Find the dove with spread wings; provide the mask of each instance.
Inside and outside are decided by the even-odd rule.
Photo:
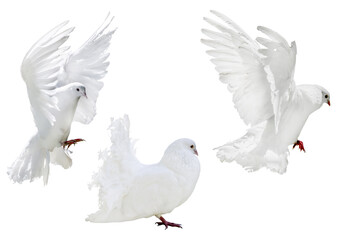
[[[285,173],[288,163],[287,159],[289,154],[288,146],[293,144],[293,148],[298,146],[301,151],[305,151],[303,142],[297,139],[309,115],[320,108],[324,102],[330,106],[330,93],[322,87],[317,85],[296,85],[294,79],[294,73],[297,49],[294,41],[289,45],[285,39],[273,30],[260,26],[256,29],[265,34],[267,38],[258,37],[255,41],[230,19],[219,12],[210,11],[223,22],[221,23],[208,18],[204,18],[206,22],[213,26],[216,30],[203,29],[202,32],[211,39],[202,39],[202,42],[213,49],[206,52],[212,57],[211,61],[215,64],[221,82],[227,84],[228,89],[233,95],[233,102],[241,118],[250,128],[244,136],[217,148],[217,157],[222,161],[230,162],[235,161],[251,172],[264,167],[279,173]]]
[[[71,52],[68,46],[63,46],[74,28],[63,29],[68,24],[67,20],[54,28],[37,41],[30,49],[24,57],[21,68],[22,77],[26,84],[32,112],[37,129],[37,133],[31,138],[27,146],[19,157],[7,171],[12,181],[20,183],[26,180],[32,181],[36,178],[42,177],[45,185],[48,181],[50,163],[61,165],[65,169],[70,167],[72,163],[68,150],[71,145],[84,140],[79,138],[67,141],[70,131],[72,121],[77,121],[88,125],[93,119],[96,113],[96,102],[99,92],[103,86],[101,80],[107,72],[109,54],[107,50],[115,30],[109,30],[109,26],[113,18],[108,15],[103,23],[94,33],[78,50]]]

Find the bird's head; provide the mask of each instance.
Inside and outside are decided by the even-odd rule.
[[[177,140],[172,144],[169,146],[175,146],[175,149],[183,150],[192,154],[194,154],[198,156],[198,153],[195,142],[193,140],[185,138]]]
[[[322,102],[325,103],[327,103],[330,107],[330,96],[329,92],[325,89],[322,89]]]
[[[161,164],[165,165],[172,170],[181,174],[194,174],[194,176],[198,176],[199,174],[200,167],[198,159],[198,153],[195,142],[192,139],[183,138],[175,141],[169,145],[165,152],[163,157],[160,162]]]
[[[75,94],[78,98],[79,97],[83,96],[87,98],[86,89],[86,88],[83,84],[79,83],[74,83],[71,87],[71,89]]]
[[[185,138],[183,138],[175,141],[169,145],[164,154],[163,159],[164,160],[169,163],[173,162],[177,162],[181,159],[191,159],[196,158],[197,155],[198,157],[198,153],[195,142],[193,140]]]

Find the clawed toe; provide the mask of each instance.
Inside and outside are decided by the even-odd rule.
[[[300,151],[304,150],[302,151],[306,152],[302,141],[298,140],[294,143],[292,150],[293,149],[297,146],[299,147]]]
[[[63,148],[70,149],[68,148],[72,145],[74,145],[79,142],[84,141],[86,140],[79,138],[78,139],[74,139],[66,141],[62,144]]]
[[[166,221],[162,216],[158,218],[162,221],[161,222],[157,222],[154,224],[157,224],[159,226],[164,225],[165,227],[165,231],[169,226],[172,227],[182,228],[181,224],[174,223]]]

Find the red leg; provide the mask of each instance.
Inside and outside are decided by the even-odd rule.
[[[162,222],[157,222],[155,223],[159,226],[164,225],[165,227],[165,231],[169,226],[171,227],[175,227],[182,228],[181,224],[178,224],[166,221],[161,215],[160,217],[158,217],[161,221]]]
[[[72,145],[74,145],[79,142],[84,141],[86,140],[82,139],[78,138],[79,139],[74,139],[66,141],[62,144],[63,148],[68,147],[65,149],[67,149]]]
[[[298,141],[294,143],[293,148],[294,149],[297,145],[299,147],[300,151],[304,150],[302,151],[306,152],[302,141],[298,140],[296,140]]]

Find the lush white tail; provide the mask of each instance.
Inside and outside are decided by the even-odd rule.
[[[99,188],[99,210],[95,213],[88,216],[86,220],[94,222],[100,222],[119,221],[118,211],[121,207],[121,200],[130,185],[130,181],[132,180],[135,173],[142,166],[135,156],[134,144],[129,135],[129,130],[130,124],[128,116],[126,114],[123,118],[112,120],[109,128],[111,132],[111,147],[101,152],[99,158],[103,160],[102,165],[97,173],[93,177],[93,181],[91,185]]]
[[[287,167],[288,161],[287,162],[288,151],[281,153],[277,153],[273,151],[268,149],[268,146],[262,143],[262,134],[266,125],[266,121],[259,124],[250,128],[244,136],[232,142],[226,144],[217,148],[217,157],[223,162],[230,162],[235,161],[243,167],[248,171],[256,171],[262,167],[266,167],[275,172],[281,173],[285,172]]]
[[[43,176],[44,184],[47,184],[49,172],[49,164],[50,162],[49,153],[46,149],[42,147],[41,140],[38,134],[33,136],[30,141],[28,145],[19,157],[12,165],[8,170],[9,177],[15,182],[21,183],[26,180],[32,181],[36,178],[39,178]]]
[[[245,168],[247,155],[254,150],[257,146],[259,142],[265,126],[265,124],[259,124],[254,126],[248,130],[246,134],[242,137],[234,141],[228,143],[215,149],[218,150],[217,156],[223,163],[224,161],[229,162],[236,161]]]

